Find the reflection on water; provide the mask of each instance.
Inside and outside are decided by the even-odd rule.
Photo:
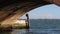
[[[11,34],[11,32],[0,32],[0,34]]]
[[[40,34],[38,33],[30,32],[30,30],[28,29],[15,29],[9,32],[0,32],[0,34]]]
[[[55,30],[57,29],[28,29],[30,30],[26,29],[14,29],[13,31],[9,32],[0,32],[0,34],[60,34],[60,30],[59,29]]]
[[[14,30],[10,33],[13,34],[22,34],[28,32],[27,29],[17,29],[15,30]]]
[[[15,29],[9,32],[8,31],[6,32],[0,32],[0,34],[20,34],[28,32],[25,30],[27,29]]]

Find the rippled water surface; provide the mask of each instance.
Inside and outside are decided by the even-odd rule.
[[[1,32],[0,34],[60,34],[60,20],[58,19],[41,19],[37,20],[31,20],[30,23],[30,29],[13,29],[13,31],[9,32]]]

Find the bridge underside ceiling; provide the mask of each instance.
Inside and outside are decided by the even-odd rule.
[[[15,17],[10,19],[14,19],[18,17],[23,15],[24,14],[29,11],[37,7],[45,5],[51,4],[51,1],[50,3],[46,1],[40,0],[0,0],[0,22],[4,20],[9,19],[11,17]],[[17,16],[17,17],[16,17],[16,16]]]

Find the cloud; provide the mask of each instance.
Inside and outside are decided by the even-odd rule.
[[[46,18],[52,19],[50,18],[53,18],[52,14],[48,14],[47,13]]]

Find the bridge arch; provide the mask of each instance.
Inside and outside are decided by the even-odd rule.
[[[0,10],[1,12],[0,13],[1,13],[1,15],[0,15],[1,17],[0,17],[0,20],[8,19],[7,18],[12,17],[11,19],[18,18],[19,15],[21,16],[27,12],[28,12],[33,9],[40,6],[44,6],[44,5],[47,5],[52,3],[45,2],[44,0],[43,2],[23,2],[23,3],[15,3],[15,4],[11,4],[12,5],[6,6],[7,7],[1,8],[1,10]],[[12,15],[11,17],[10,15]],[[9,16],[9,17],[6,16]],[[7,12],[5,13],[5,12]],[[3,14],[3,15],[2,14]],[[13,17],[12,17],[13,16]],[[17,17],[16,17],[17,16]]]
[[[23,2],[22,0],[20,1],[15,0],[15,1],[13,0],[13,3],[12,0],[10,0],[8,5],[7,1],[8,2],[7,0],[6,4],[4,3],[0,6],[1,8],[0,9],[0,21],[4,22],[8,22],[7,21],[9,22],[16,19],[20,17],[27,12],[28,12],[33,9],[38,7],[51,4],[50,2],[42,1],[36,1],[38,0],[32,1],[33,0],[29,1],[25,1]],[[16,3],[14,2],[16,1]],[[12,5],[11,3],[12,1]],[[11,1],[11,2],[10,3],[10,1]],[[2,6],[3,7],[1,7],[1,6]],[[8,20],[9,20],[10,21],[8,21]]]
[[[54,14],[56,15],[55,13],[56,11],[58,11],[57,9],[59,9],[59,7],[53,4],[49,4],[49,5],[44,5],[45,6],[37,7],[27,12],[30,14],[30,18],[32,18],[33,20],[34,16],[37,16],[35,18],[38,16],[38,18],[42,18],[42,17],[39,17],[39,16],[41,16],[41,15],[47,18],[48,17],[50,16],[53,15],[53,12],[54,12]],[[20,18],[25,19],[27,17],[24,15]],[[57,13],[59,13],[57,12]],[[47,13],[45,14],[45,13]],[[55,11],[55,12],[54,11]],[[50,13],[49,12],[50,12]],[[52,13],[51,12],[52,12]],[[43,14],[44,14],[44,15]],[[32,15],[33,15],[33,16]],[[47,16],[47,17],[46,17]]]

